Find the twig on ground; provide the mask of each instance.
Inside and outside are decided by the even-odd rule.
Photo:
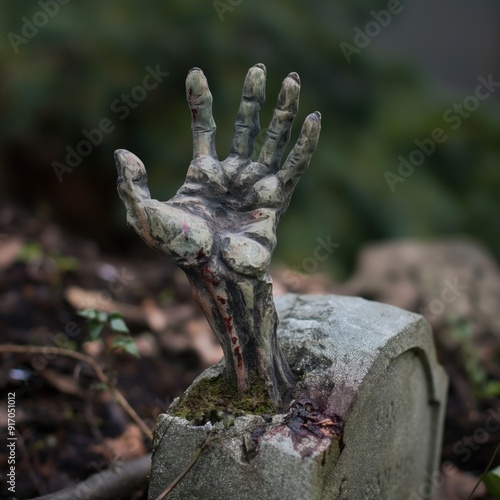
[[[487,474],[496,456],[500,450],[500,443],[498,443],[490,460],[486,468],[479,478],[474,488],[471,492],[467,498],[467,500],[471,500],[473,497],[473,495],[476,490],[479,486],[481,482]]]
[[[44,354],[54,354],[79,360],[87,364],[92,368],[100,382],[108,387],[116,400],[129,416],[139,427],[145,436],[151,441],[153,437],[152,432],[143,420],[138,415],[118,389],[112,385],[109,379],[95,360],[90,356],[71,350],[54,347],[46,347],[27,345],[23,346],[15,345],[0,345],[0,353]]]
[[[73,487],[65,489],[59,492],[36,498],[31,500],[106,500],[126,497],[130,497],[131,493],[136,491],[146,484],[147,479],[151,466],[151,453],[138,459],[127,462],[117,467],[103,471],[92,476]]]

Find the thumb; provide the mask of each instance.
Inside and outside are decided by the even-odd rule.
[[[136,205],[142,201],[150,199],[150,192],[147,185],[147,174],[144,165],[140,159],[132,153],[126,150],[121,149],[115,151],[114,156],[118,172],[117,187],[119,195],[128,211],[136,211]]]

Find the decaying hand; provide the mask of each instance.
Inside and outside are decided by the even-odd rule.
[[[321,116],[317,111],[306,118],[297,142],[282,165],[282,158],[290,136],[291,127],[298,109],[300,82],[297,73],[291,73],[283,82],[276,107],[257,161],[252,160],[254,146],[259,130],[259,112],[265,98],[266,69],[261,63],[249,69],[245,80],[241,102],[235,124],[233,144],[230,155],[220,162],[215,151],[215,124],[212,114],[212,97],[204,73],[196,67],[190,71],[186,81],[187,98],[192,117],[193,157],[185,182],[172,199],[166,202],[151,199],[144,165],[134,154],[120,149],[115,154],[118,171],[118,191],[127,209],[127,221],[150,246],[171,257],[186,273],[192,284],[195,295],[224,349],[228,373],[235,372],[240,392],[248,389],[248,371],[254,371],[269,385],[271,397],[277,402],[281,393],[292,384],[292,377],[276,340],[277,317],[272,300],[271,281],[268,272],[271,255],[276,244],[276,228],[279,220],[288,206],[295,186],[308,165],[319,139]]]

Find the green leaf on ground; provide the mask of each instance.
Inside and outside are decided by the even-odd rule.
[[[495,500],[500,500],[500,466],[499,466],[492,470],[484,477],[483,481],[489,494],[494,497]]]
[[[119,350],[123,352],[131,355],[139,359],[140,354],[135,343],[131,337],[127,336],[128,337],[118,337],[114,339],[112,346],[113,349]]]
[[[99,340],[103,329],[104,325],[103,323],[97,320],[92,320],[89,326],[89,338],[92,340]]]
[[[129,333],[129,330],[122,316],[118,313],[112,313],[110,316],[110,325],[112,330],[116,332],[125,333]]]
[[[95,319],[97,315],[97,311],[93,309],[86,309],[84,310],[78,311],[78,313],[77,314],[82,317],[93,320],[94,319]]]

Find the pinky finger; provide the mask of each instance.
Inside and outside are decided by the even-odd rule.
[[[279,172],[276,174],[283,184],[285,192],[285,208],[294,189],[300,178],[308,166],[318,143],[321,127],[321,115],[318,111],[311,114],[306,118],[297,142],[288,156]]]

